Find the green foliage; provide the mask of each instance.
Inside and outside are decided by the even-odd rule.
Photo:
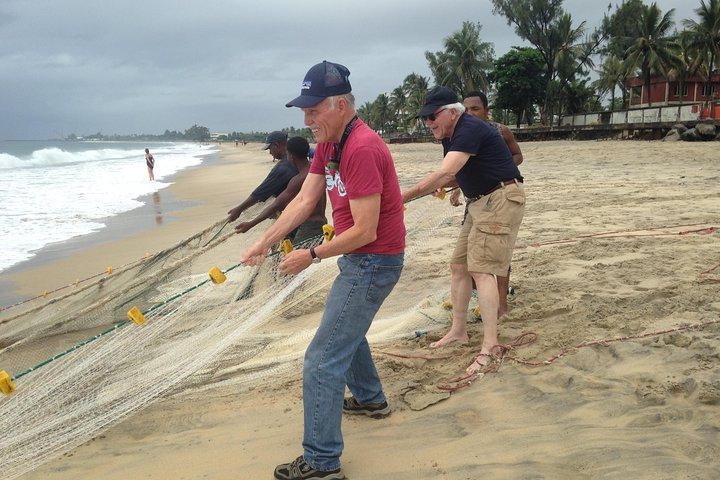
[[[598,97],[594,88],[589,83],[589,79],[577,79],[562,86],[560,94],[563,99],[563,108],[559,113],[560,115],[569,114],[573,114],[599,111],[601,107]]]
[[[666,77],[671,68],[678,66],[680,62],[678,58],[679,45],[675,36],[670,33],[674,26],[672,19],[674,8],[663,14],[655,2],[643,9],[638,20],[638,35],[627,50],[626,55],[627,62],[640,68],[641,74],[645,82],[646,91],[650,92],[650,80],[652,74],[659,73]],[[648,105],[651,105],[650,97],[648,95]]]
[[[546,81],[543,75],[545,63],[542,56],[538,50],[530,47],[512,47],[511,51],[499,58],[494,65],[495,69],[490,76],[490,80],[496,85],[496,95],[494,103],[495,107],[512,111],[516,117],[517,126],[525,119],[532,124],[532,116],[528,114],[534,111],[534,105],[542,101],[546,90]]]
[[[599,50],[601,54],[611,57],[613,56],[619,59],[623,59],[627,50],[635,40],[639,34],[638,19],[646,7],[642,0],[623,0],[612,15],[603,17],[602,27],[603,31],[607,34],[608,40],[606,45]]]
[[[184,136],[186,139],[199,142],[206,141],[210,140],[210,132],[208,128],[203,126],[194,125],[185,131]]]
[[[514,25],[516,34],[533,45],[542,56],[544,63],[544,72],[546,89],[541,110],[541,121],[547,125],[555,112],[559,112],[567,107],[561,102],[567,97],[561,93],[578,80],[577,75],[586,75],[585,69],[592,66],[592,56],[604,40],[605,36],[601,30],[594,31],[589,37],[584,37],[586,22],[582,22],[577,26],[573,26],[573,18],[562,9],[562,0],[492,0],[494,12],[505,16],[509,25]]]
[[[425,55],[436,84],[445,86],[459,93],[475,90],[488,90],[487,72],[493,67],[494,48],[492,43],[480,41],[481,24],[465,21],[459,31],[454,32],[443,40],[444,51],[434,53],[427,51]]]
[[[552,45],[555,27],[558,20],[564,13],[562,6],[563,0],[492,0],[493,12],[505,17],[508,25],[514,25],[516,34],[521,38],[526,40],[537,48],[543,56],[549,73],[554,69],[554,58],[556,54],[556,46]],[[552,76],[548,74],[548,80]]]
[[[683,22],[688,30],[685,32],[686,48],[695,52],[696,54],[694,63],[698,70],[702,72],[706,79],[709,87],[711,79],[711,75],[715,69],[720,69],[720,0],[701,0],[700,5],[695,11],[699,18],[699,21],[689,19]]]
[[[384,94],[379,95],[374,101],[363,104],[357,110],[358,116],[372,128],[384,135],[392,135],[397,133],[406,134],[415,132],[418,124],[414,116],[420,107],[429,87],[428,79],[416,73],[410,73],[404,80],[402,84],[394,89],[390,95]]]
[[[489,88],[487,76],[493,66],[494,52],[492,43],[480,41],[481,24],[465,21],[459,30],[446,37],[443,42],[445,50],[438,52],[426,52],[425,55],[436,84],[446,86],[454,90],[460,97],[466,91]],[[425,126],[415,118],[430,87],[428,79],[415,73],[411,73],[404,79],[403,83],[395,88],[388,94],[380,94],[374,101],[365,103],[358,108],[358,116],[372,128],[385,135],[402,134],[413,134],[418,132],[426,132]]]
[[[599,78],[593,83],[600,96],[610,93],[610,110],[613,111],[616,109],[615,95],[616,89],[620,89],[622,96],[620,104],[622,108],[626,108],[627,94],[626,82],[634,68],[634,67],[616,56],[612,55],[606,58],[599,71]]]

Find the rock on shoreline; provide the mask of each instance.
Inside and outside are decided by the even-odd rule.
[[[675,124],[663,139],[663,141],[676,141],[680,140],[687,141],[705,141],[720,140],[720,129],[717,128],[711,120],[710,122],[697,123],[694,128],[689,128],[683,124]]]

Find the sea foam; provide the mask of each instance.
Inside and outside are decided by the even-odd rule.
[[[3,247],[0,251],[0,271],[32,257],[37,250],[51,243],[63,241],[102,229],[107,218],[133,209],[143,205],[138,199],[170,185],[169,177],[180,170],[201,164],[204,157],[215,152],[214,147],[194,144],[164,144],[154,146],[151,151],[157,161],[154,171],[156,182],[149,181],[144,158],[144,145],[127,143],[119,145],[99,144],[74,145],[70,148],[56,147],[38,148],[24,154],[16,152],[0,154],[0,237]]]

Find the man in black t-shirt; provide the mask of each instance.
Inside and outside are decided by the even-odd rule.
[[[440,188],[459,186],[466,197],[466,213],[451,261],[451,294],[453,305],[453,321],[450,331],[439,341],[431,344],[431,348],[440,348],[452,343],[466,343],[470,340],[467,331],[467,313],[474,279],[483,318],[483,339],[481,350],[467,370],[468,375],[484,371],[494,359],[502,355],[497,336],[497,315],[499,301],[496,276],[507,275],[515,242],[525,207],[523,179],[508,147],[497,129],[465,113],[465,108],[452,91],[443,87],[435,87],[427,96],[418,115],[432,131],[435,138],[442,140],[444,157],[440,168],[403,193],[404,201],[430,193]]]
[[[259,186],[239,205],[228,212],[228,222],[235,221],[244,211],[257,203],[266,201],[269,197],[273,196],[277,197],[285,190],[289,182],[298,172],[297,168],[288,161],[287,156],[287,134],[280,131],[274,131],[267,138],[263,150],[268,150],[274,159],[279,161],[271,170],[267,176]]]
[[[292,137],[287,143],[288,161],[298,169],[299,173],[290,180],[286,189],[268,206],[253,219],[238,224],[235,228],[238,233],[245,233],[263,221],[282,212],[285,208],[298,194],[309,172],[310,164],[308,160],[309,146],[307,140],[301,137]],[[297,244],[323,235],[323,226],[328,222],[325,215],[326,205],[326,196],[322,195],[315,208],[308,218],[295,230],[287,237]]]
[[[506,125],[488,120],[489,112],[489,108],[487,96],[483,92],[477,91],[472,91],[465,94],[463,104],[467,113],[487,123],[495,128],[502,136],[512,155],[514,161],[517,166],[521,165],[523,161],[523,157],[521,149],[512,131]],[[508,312],[508,296],[510,292],[510,270],[509,268],[506,276],[496,276],[498,287],[499,300],[498,319]],[[451,194],[449,200],[453,206],[458,206],[462,204],[460,200],[461,189],[456,189]],[[480,316],[479,307],[476,310],[476,315]]]

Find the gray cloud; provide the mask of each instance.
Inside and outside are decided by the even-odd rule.
[[[295,109],[286,109],[283,104],[297,94],[306,69],[324,59],[347,64],[356,96],[360,104],[396,87],[412,71],[429,77],[424,52],[442,50],[442,40],[468,20],[482,23],[482,40],[494,43],[496,56],[507,52],[511,46],[523,44],[502,17],[493,16],[490,0],[455,0],[444,4],[427,0],[369,0],[347,4],[331,0],[242,2],[225,0],[204,3],[174,0],[95,2],[87,0],[3,0],[0,10],[0,139],[50,138],[73,133],[162,133],[165,129],[183,130],[196,123],[215,131],[265,131],[287,126],[302,127],[302,115]],[[591,27],[599,22],[608,4],[578,0],[566,0],[565,7],[577,21],[586,20]],[[659,0],[661,9],[677,8],[675,21],[691,16],[682,0]]]

